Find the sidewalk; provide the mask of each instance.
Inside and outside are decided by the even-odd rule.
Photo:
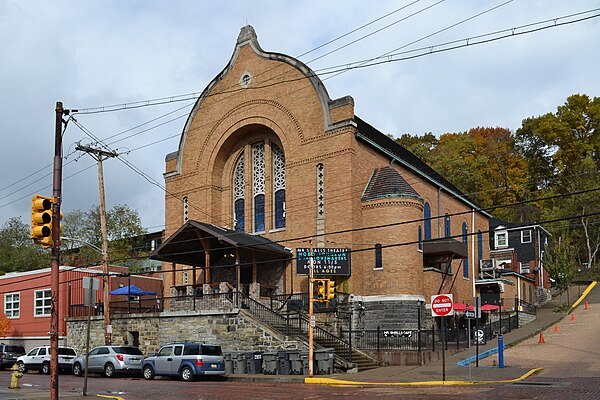
[[[520,381],[540,370],[508,366],[502,369],[495,366],[481,366],[476,368],[474,362],[470,367],[457,364],[474,355],[476,351],[472,348],[446,357],[445,368],[445,382],[443,378],[443,364],[441,360],[421,366],[389,366],[361,372],[354,374],[336,374],[326,378],[318,377],[306,378],[305,382],[315,384],[335,384],[356,385],[375,384],[398,385],[438,385],[442,384],[453,385],[485,384],[504,383],[508,381]],[[540,334],[540,332],[556,324],[568,314],[567,311],[555,314],[554,309],[560,305],[560,299],[555,299],[538,309],[536,320],[518,329],[507,333],[503,336],[505,348],[513,346],[529,338]],[[490,351],[497,350],[497,338],[479,347],[479,354]]]

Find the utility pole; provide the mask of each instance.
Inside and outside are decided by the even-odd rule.
[[[58,363],[59,299],[59,279],[60,245],[60,210],[62,178],[62,148],[63,116],[66,112],[63,108],[62,102],[56,102],[55,115],[55,148],[53,170],[53,189],[52,216],[52,239],[51,262],[51,307],[50,338],[50,400],[58,400]]]
[[[106,221],[105,194],[104,190],[103,167],[102,163],[104,159],[113,158],[119,155],[115,151],[111,152],[89,146],[85,146],[78,144],[75,150],[86,152],[96,160],[98,165],[98,176],[100,201],[99,202],[100,220],[102,240],[102,255],[103,277],[103,288],[104,320],[105,330],[104,334],[105,338],[105,345],[111,344],[111,335],[112,331],[110,323],[110,305],[109,298],[110,286],[109,275],[108,252],[108,245]]]

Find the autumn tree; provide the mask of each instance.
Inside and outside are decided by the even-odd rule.
[[[5,337],[8,335],[10,328],[11,324],[11,320],[6,317],[5,315],[1,314],[0,315],[0,337]]]

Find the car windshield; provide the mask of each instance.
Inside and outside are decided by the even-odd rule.
[[[131,355],[143,355],[143,354],[138,348],[134,347],[128,347],[122,346],[120,347],[115,347],[113,348],[116,353],[126,354]]]
[[[71,356],[75,356],[76,354],[75,350],[71,348],[60,348],[59,346],[58,350],[58,354],[61,355]]]

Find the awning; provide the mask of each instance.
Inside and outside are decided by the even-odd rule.
[[[109,294],[114,295],[129,295],[133,296],[150,295],[156,295],[156,292],[143,290],[134,285],[131,285],[127,286],[121,287],[110,292],[109,293]]]
[[[220,253],[234,253],[237,249],[247,253],[254,253],[259,259],[284,260],[291,258],[292,254],[290,250],[270,240],[258,235],[253,235],[216,226],[211,224],[190,220],[183,225],[157,248],[151,253],[150,258],[163,261],[195,266],[205,267],[205,245],[213,255]]]

